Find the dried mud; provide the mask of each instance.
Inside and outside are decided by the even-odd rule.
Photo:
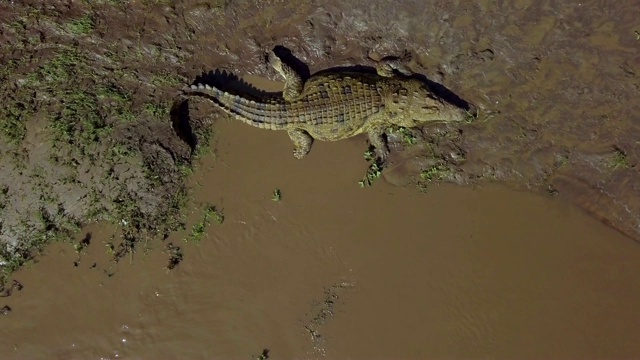
[[[51,254],[15,277],[25,289],[7,283],[7,325],[1,329],[7,353],[15,358],[183,356],[258,357],[266,345],[281,357],[419,357],[518,356],[527,348],[531,357],[637,356],[638,315],[632,305],[640,298],[634,286],[640,234],[639,138],[640,48],[639,2],[501,1],[458,2],[388,1],[216,2],[106,1],[14,1],[0,4],[0,92],[4,99],[0,112],[0,236],[3,274],[7,276],[42,251]],[[307,161],[294,161],[287,135],[231,123],[209,103],[190,101],[188,133],[176,132],[169,115],[178,88],[217,68],[252,81],[280,80],[263,58],[275,45],[285,46],[314,72],[335,66],[371,65],[383,55],[412,51],[412,68],[479,106],[481,114],[477,122],[459,126],[437,125],[389,135],[393,155],[380,180],[370,190],[356,188],[367,167],[361,156],[367,145],[361,137],[337,143],[316,143]],[[83,242],[78,229],[98,221],[110,223],[81,231],[93,234]],[[553,199],[493,188],[493,182]],[[578,213],[576,208],[627,237],[617,234]],[[276,188],[282,191],[280,204],[269,199]],[[60,325],[33,330],[32,323]],[[49,244],[62,238],[76,245]],[[195,175],[191,164],[202,161]]]

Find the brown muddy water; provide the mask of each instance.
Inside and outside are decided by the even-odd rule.
[[[212,148],[215,154],[205,157],[193,179],[194,213],[206,203],[215,204],[226,215],[222,225],[212,224],[200,243],[183,243],[179,234],[167,240],[183,248],[185,260],[173,271],[164,270],[168,256],[162,243],[148,243],[149,252],[142,251],[111,266],[104,245],[114,233],[114,229],[96,225],[85,230],[93,235],[89,246],[80,259],[70,244],[51,245],[38,263],[14,275],[26,288],[4,300],[14,310],[2,319],[0,351],[2,359],[123,359],[198,358],[253,359],[267,349],[270,359],[314,358],[347,359],[396,358],[640,358],[640,286],[640,248],[637,243],[565,203],[492,185],[473,188],[450,185],[431,186],[424,195],[413,188],[394,187],[379,179],[370,189],[357,187],[367,167],[362,155],[367,145],[362,137],[334,143],[316,142],[308,158],[300,162],[291,155],[292,146],[286,134],[251,128],[238,122],[223,120],[216,122]],[[280,203],[270,199],[276,187],[283,193]]]

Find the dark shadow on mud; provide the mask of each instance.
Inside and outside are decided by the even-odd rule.
[[[23,285],[19,282],[17,280],[13,280],[10,287],[6,288],[6,284],[1,290],[0,293],[0,297],[7,297],[11,296],[14,290],[20,291],[23,289]]]
[[[174,103],[170,111],[170,116],[173,128],[177,136],[188,145],[192,154],[197,145],[197,140],[191,126],[190,122],[188,102],[184,99],[180,99]]]
[[[476,105],[472,104],[469,102],[461,98],[452,91],[447,88],[443,85],[436,82],[430,80],[425,76],[421,74],[415,74],[411,76],[419,79],[426,83],[434,94],[449,103],[465,110],[470,113],[473,117],[478,117],[478,111]]]
[[[90,232],[86,233],[82,240],[81,239],[80,244],[83,248],[90,245],[92,238],[92,234],[93,233]]]
[[[307,79],[311,76],[309,67],[303,62],[293,55],[290,49],[283,46],[278,45],[273,48],[273,53],[281,59],[284,63],[288,65],[300,75],[303,79]],[[268,62],[268,55],[265,55],[265,62]]]
[[[216,70],[204,73],[195,78],[193,85],[204,84],[214,86],[219,89],[234,95],[241,95],[248,98],[255,99],[261,99],[272,96],[279,96],[282,92],[268,92],[257,88],[236,75],[226,71]]]
[[[246,98],[256,101],[270,97],[281,96],[281,92],[267,92],[259,89],[235,75],[226,71],[217,70],[204,73],[195,78],[193,85],[201,84],[212,86],[234,95],[240,95]],[[182,92],[174,102],[170,111],[170,115],[172,126],[177,136],[190,147],[192,156],[199,143],[197,135],[199,128],[198,124],[192,124],[188,102],[188,97]],[[215,103],[216,99],[211,96],[204,96]]]
[[[20,291],[22,290],[24,286],[18,281],[14,279],[9,287],[8,288],[6,283],[0,287],[0,297],[7,297],[12,296],[14,290]],[[12,312],[12,308],[8,305],[6,305],[0,308],[0,315],[7,315]]]
[[[423,74],[415,73],[408,77],[417,79],[425,83],[432,92],[438,97],[451,104],[467,111],[474,117],[478,115],[476,106],[464,100],[442,84],[435,82],[429,79]],[[276,55],[280,57],[283,61],[297,72],[305,79],[310,78],[309,68],[292,54],[290,50],[282,46],[276,46],[273,50]],[[334,67],[322,70],[315,73],[313,75],[320,75],[326,73],[330,73],[340,72],[349,73],[353,72],[360,73],[367,73],[375,75],[377,72],[375,68],[370,66],[356,65],[344,66]],[[400,77],[406,76],[394,69],[395,74]],[[400,57],[389,56],[388,59],[397,59]]]

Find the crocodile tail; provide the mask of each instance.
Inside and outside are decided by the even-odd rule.
[[[205,84],[191,85],[189,95],[199,96],[208,99],[226,112],[245,123],[259,128],[276,130],[285,129],[287,122],[287,115],[285,101],[270,100],[269,102],[264,102],[251,100],[238,95],[231,94],[212,86]]]

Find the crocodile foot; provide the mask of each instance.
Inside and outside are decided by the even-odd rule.
[[[288,131],[288,135],[294,144],[294,149],[293,154],[295,158],[299,159],[303,159],[310,151],[313,142],[313,138],[305,131],[300,129],[293,129]]]

